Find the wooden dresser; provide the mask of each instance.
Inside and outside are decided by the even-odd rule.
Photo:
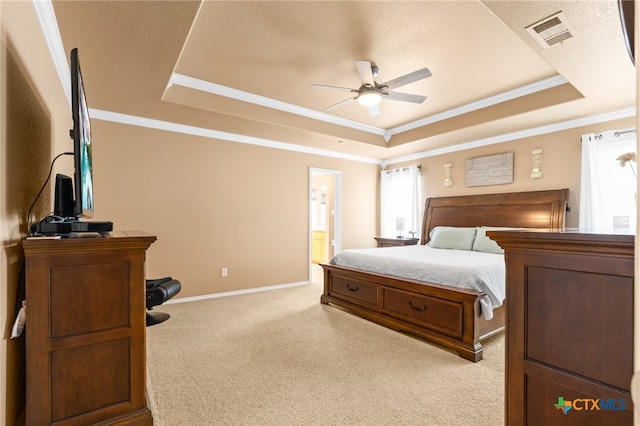
[[[506,425],[631,425],[633,421],[633,408],[630,392],[630,383],[633,371],[633,314],[634,236],[585,233],[571,233],[498,231],[486,233],[505,249],[507,272],[506,367]]]
[[[157,237],[138,232],[115,232],[107,237],[84,237],[57,239],[27,239],[23,241],[25,257],[27,319],[25,328],[26,344],[26,425],[86,425],[90,424],[113,425],[152,425],[153,421],[146,399],[145,296],[145,257],[147,249]]]

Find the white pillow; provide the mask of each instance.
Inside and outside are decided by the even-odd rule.
[[[478,227],[477,229],[476,236],[473,243],[473,250],[483,252],[499,254],[503,254],[504,250],[493,240],[486,236],[486,230],[504,230],[509,228],[507,228]]]
[[[476,227],[455,227],[437,226],[429,234],[430,238],[428,245],[433,248],[449,249],[468,250],[472,249],[476,233]]]

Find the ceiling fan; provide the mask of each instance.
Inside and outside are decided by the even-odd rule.
[[[323,109],[326,111],[339,107],[357,99],[360,103],[368,108],[370,117],[379,114],[379,104],[382,99],[416,103],[421,104],[426,98],[426,96],[389,91],[391,90],[428,77],[432,75],[428,68],[424,68],[396,78],[383,83],[377,83],[375,80],[379,70],[377,66],[368,61],[356,60],[356,67],[362,83],[358,89],[349,88],[316,84],[311,84],[312,87],[346,91],[352,92],[357,95]]]

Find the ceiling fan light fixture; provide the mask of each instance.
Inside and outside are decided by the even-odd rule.
[[[415,71],[380,84],[375,81],[375,77],[378,73],[378,67],[369,61],[364,61],[356,60],[356,66],[361,83],[359,88],[353,88],[313,84],[310,86],[322,88],[351,92],[351,97],[323,109],[324,111],[328,111],[351,102],[357,99],[360,104],[368,108],[370,117],[379,114],[379,106],[383,97],[390,100],[415,103],[420,104],[426,100],[426,96],[415,95],[411,94],[389,91],[391,90],[429,77],[432,75],[428,68],[425,68]]]
[[[382,101],[382,96],[379,91],[371,90],[367,90],[360,93],[358,97],[358,101],[360,104],[368,107],[377,105]]]

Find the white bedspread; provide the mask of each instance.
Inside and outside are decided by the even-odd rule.
[[[334,265],[345,266],[402,278],[485,292],[480,301],[483,315],[489,321],[493,316],[493,309],[501,306],[506,296],[505,281],[505,268],[504,255],[465,250],[436,249],[425,245],[390,247],[363,249],[354,249],[342,251],[332,258],[330,263]]]

